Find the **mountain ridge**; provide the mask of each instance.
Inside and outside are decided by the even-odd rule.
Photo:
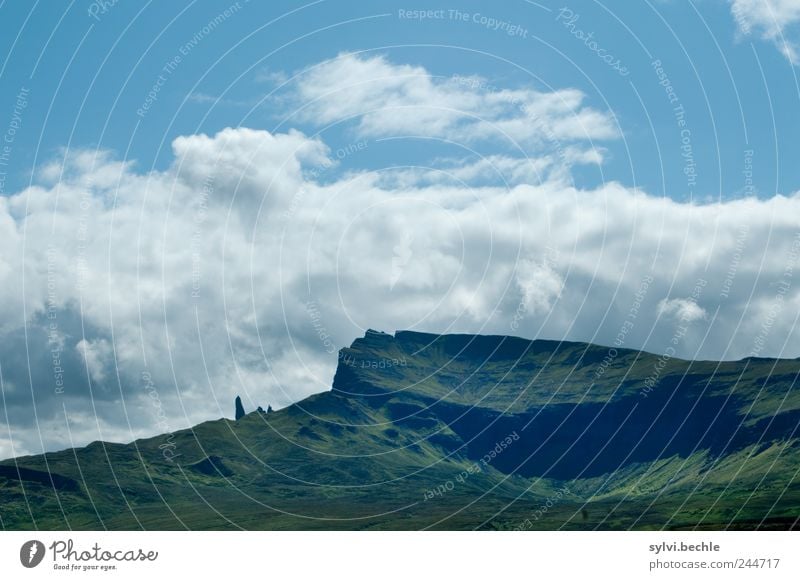
[[[637,529],[688,528],[783,529],[797,526],[800,400],[794,388],[800,369],[797,360],[737,361],[683,361],[634,350],[563,341],[535,341],[499,335],[440,335],[403,330],[390,334],[370,330],[341,351],[332,388],[277,411],[247,413],[237,421],[223,418],[128,444],[93,443],[85,447],[0,461],[0,487],[7,499],[0,507],[0,521],[5,529],[139,529],[516,529],[539,506],[558,494],[558,503],[530,527],[542,529]]]

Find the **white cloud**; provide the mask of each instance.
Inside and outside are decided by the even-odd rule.
[[[320,64],[299,75],[295,83],[294,101],[301,103],[294,114],[300,119],[320,125],[342,122],[355,122],[358,135],[370,137],[405,135],[425,136],[470,143],[489,140],[528,152],[544,149],[557,150],[572,149],[571,155],[575,155],[574,141],[617,139],[619,133],[612,115],[584,105],[585,95],[574,89],[543,92],[532,89],[501,89],[488,84],[485,79],[473,76],[436,77],[423,67],[393,64],[381,56],[363,57],[345,52],[334,59]]]
[[[276,70],[272,70],[268,68],[263,68],[255,74],[254,78],[257,82],[261,82],[272,85],[280,85],[285,83],[289,78],[284,71]]]
[[[30,451],[24,446],[19,437],[14,437],[11,430],[8,425],[0,422],[0,457],[5,458],[13,456],[17,456],[30,454]]]
[[[370,181],[374,185],[398,188],[425,185],[466,184],[495,184],[499,183],[509,186],[525,183],[534,184],[557,180],[569,181],[571,167],[579,165],[600,165],[603,160],[603,150],[580,151],[571,147],[565,150],[562,157],[552,154],[543,153],[532,157],[514,157],[498,154],[482,156],[476,159],[438,159],[430,163],[431,167],[406,167],[382,172]]]
[[[798,61],[798,45],[789,29],[800,23],[800,2],[796,0],[731,0],[731,10],[741,34],[748,35],[754,32],[759,33],[761,37],[774,43],[779,50],[795,65]]]
[[[103,339],[87,341],[86,339],[82,339],[75,346],[76,350],[81,356],[92,379],[98,383],[106,379],[106,368],[113,363],[111,346],[107,340]]]
[[[564,281],[548,260],[536,261],[524,259],[519,262],[516,281],[522,294],[522,302],[525,313],[534,315],[543,311],[548,312],[563,289]]]
[[[689,323],[695,322],[706,318],[708,313],[694,301],[690,299],[682,298],[677,298],[673,299],[662,299],[659,303],[659,311],[663,316],[671,317],[678,322]]]

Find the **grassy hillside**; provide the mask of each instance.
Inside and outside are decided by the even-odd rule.
[[[96,442],[84,448],[0,462],[0,524],[6,529],[640,529],[681,528],[786,529],[797,525],[800,506],[800,441],[800,399],[795,388],[800,361],[756,359],[722,363],[667,360],[642,352],[582,344],[499,337],[396,332],[396,336],[370,331],[342,353],[332,389],[274,413],[250,413],[239,421],[220,419],[187,430],[122,445]]]

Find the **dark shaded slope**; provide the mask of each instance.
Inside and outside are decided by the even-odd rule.
[[[398,331],[396,337],[371,331],[345,352],[334,381],[334,390],[392,409],[392,419],[413,428],[419,421],[440,419],[467,443],[467,456],[478,459],[511,431],[519,433],[522,439],[493,466],[506,473],[564,479],[594,476],[670,456],[686,457],[706,451],[711,459],[755,445],[796,438],[800,417],[793,392],[800,365],[795,361],[750,360],[720,363],[671,360],[662,368],[661,358],[647,353],[616,350],[612,359],[608,348],[576,343],[526,340],[506,337],[457,335],[443,336]],[[399,407],[390,401],[399,396],[416,400],[418,404]],[[383,361],[406,361],[388,369],[380,368]],[[754,385],[752,375],[760,377]]]

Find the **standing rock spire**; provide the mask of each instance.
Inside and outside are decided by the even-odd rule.
[[[239,420],[244,417],[245,413],[241,400],[240,396],[237,395],[235,402],[235,420]]]

